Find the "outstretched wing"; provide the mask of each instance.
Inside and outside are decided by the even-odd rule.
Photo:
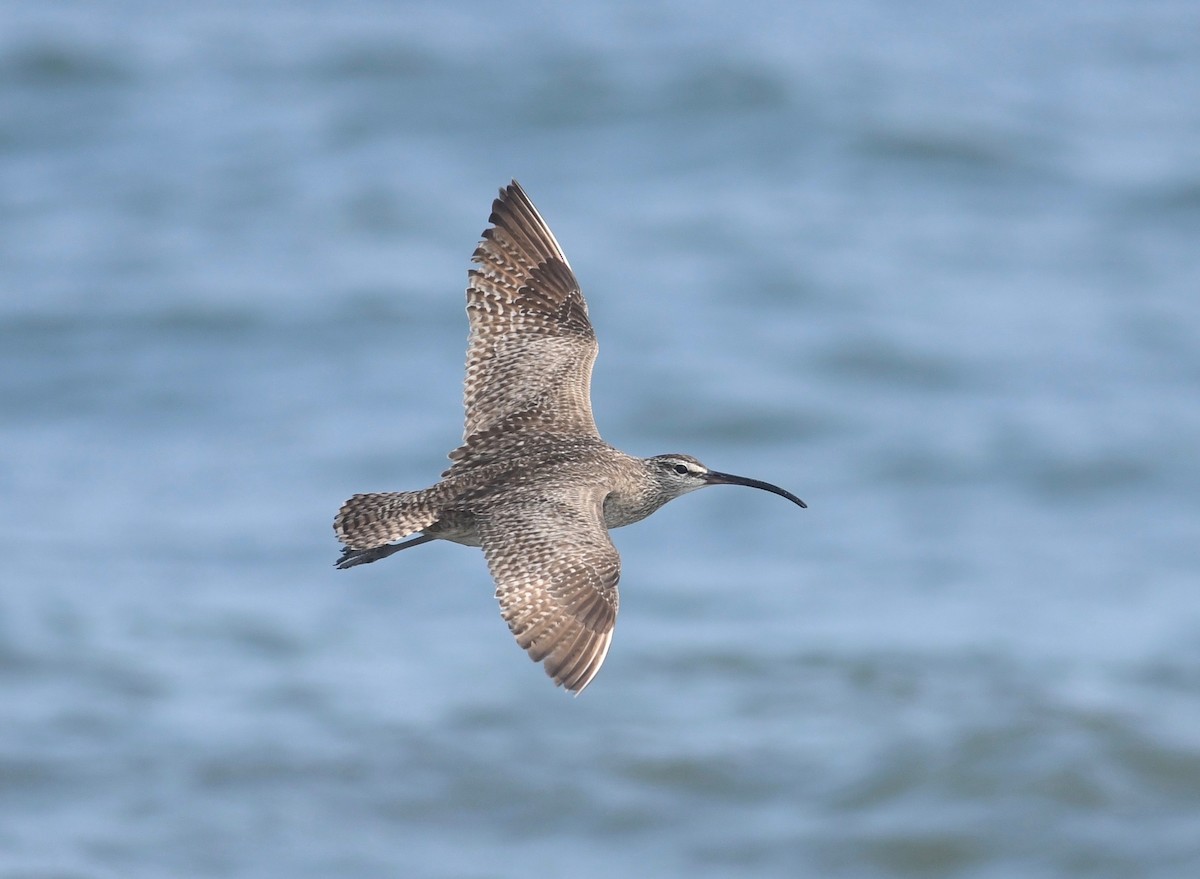
[[[597,345],[579,284],[551,231],[519,184],[515,180],[495,199],[487,228],[472,258],[479,266],[470,270],[466,304],[470,325],[464,396],[465,425],[463,446],[451,454],[452,461],[470,457],[475,446],[483,446],[496,437],[532,433],[598,436],[590,405],[590,381]]]
[[[477,520],[483,551],[494,580],[501,611],[519,645],[526,650],[534,661],[541,662],[554,683],[578,694],[597,674],[609,649],[618,609],[619,556],[602,521],[602,493],[587,490],[563,497],[529,497],[483,512]]]

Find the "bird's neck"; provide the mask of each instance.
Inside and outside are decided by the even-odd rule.
[[[606,527],[610,529],[621,527],[641,521],[664,505],[671,498],[664,494],[648,475],[644,478],[624,480],[606,496],[603,510]]]

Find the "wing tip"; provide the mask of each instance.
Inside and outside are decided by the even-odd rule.
[[[496,241],[497,229],[503,230],[518,248],[537,258],[530,261],[535,265],[550,259],[558,259],[571,272],[570,265],[561,246],[544,218],[519,182],[514,177],[507,186],[500,188],[497,198],[492,202],[492,209],[488,219],[489,226],[484,232],[480,243],[472,257],[473,261],[480,262],[489,241]]]
[[[489,223],[494,225],[499,217],[510,211],[514,202],[533,209],[536,215],[536,208],[533,208],[532,202],[524,189],[514,177],[507,185],[500,188],[498,192],[498,196],[494,199]]]
[[[578,662],[559,678],[555,678],[555,684],[562,687],[566,691],[577,697],[593,682],[601,669],[611,645],[613,631],[610,629],[602,634],[601,642],[585,653],[586,661]]]

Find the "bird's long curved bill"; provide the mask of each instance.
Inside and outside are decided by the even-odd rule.
[[[803,508],[807,507],[806,503],[796,496],[782,488],[773,484],[758,480],[715,471],[708,471],[704,479],[709,485],[721,484],[738,485],[750,487],[770,492],[783,497]]]

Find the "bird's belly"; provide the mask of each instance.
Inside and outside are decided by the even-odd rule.
[[[423,532],[426,535],[463,545],[477,547],[482,546],[478,530],[472,518],[456,518],[456,521],[450,522],[443,520]]]
[[[463,545],[475,547],[482,546],[477,532],[471,532],[467,533],[461,532],[460,533],[450,534],[440,533],[436,535],[439,539],[443,539]]]

